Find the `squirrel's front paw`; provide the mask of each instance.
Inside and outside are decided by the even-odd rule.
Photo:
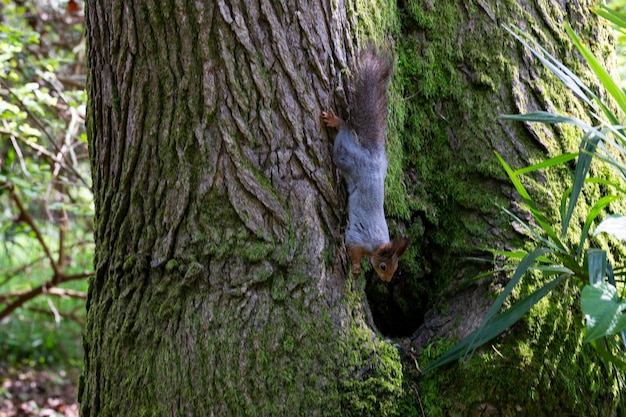
[[[330,109],[329,112],[322,112],[322,120],[327,127],[332,128],[338,128],[340,125],[341,119],[336,115],[332,109]]]

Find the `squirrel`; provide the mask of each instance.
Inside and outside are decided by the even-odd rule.
[[[371,43],[360,52],[358,63],[354,69],[348,91],[348,99],[351,117],[351,125],[338,117],[331,108],[328,112],[322,112],[322,121],[328,128],[337,129],[333,151],[335,163],[339,168],[346,182],[348,194],[349,225],[345,237],[347,252],[352,264],[353,273],[358,276],[361,270],[360,263],[362,256],[368,256],[375,270],[382,281],[389,282],[398,266],[398,258],[404,254],[410,244],[410,240],[402,238],[390,241],[388,229],[384,213],[384,183],[386,175],[387,164],[385,145],[387,110],[387,89],[393,68],[393,58],[388,51],[381,52]]]

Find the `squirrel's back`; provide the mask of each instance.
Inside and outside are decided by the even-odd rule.
[[[356,133],[362,146],[369,147],[373,146],[384,147],[387,115],[387,88],[393,68],[393,56],[387,49],[378,48],[371,42],[359,53],[359,61],[353,72],[350,93],[351,125]]]
[[[371,42],[360,52],[358,61],[353,70],[349,85],[348,96],[351,117],[349,124],[337,116],[331,108],[328,112],[322,112],[322,120],[327,127],[338,129],[333,149],[335,162],[345,178],[348,192],[349,222],[345,240],[354,275],[360,274],[360,261],[362,256],[369,256],[372,264],[382,281],[389,282],[398,266],[398,258],[404,254],[410,243],[409,239],[399,239],[389,240],[389,234],[384,212],[384,187],[387,165],[385,146],[387,107],[387,89],[393,67],[392,53],[388,50],[378,49]]]

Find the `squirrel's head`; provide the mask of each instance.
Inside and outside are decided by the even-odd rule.
[[[410,239],[395,239],[380,246],[370,258],[371,263],[381,280],[385,282],[390,282],[398,266],[398,258],[402,256],[410,245]]]

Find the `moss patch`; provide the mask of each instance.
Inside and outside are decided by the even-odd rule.
[[[439,416],[497,415],[502,417],[524,415],[543,416],[566,415],[589,416],[620,416],[624,409],[614,371],[603,366],[597,359],[596,353],[590,345],[582,343],[582,337],[574,318],[577,302],[577,289],[566,286],[559,287],[550,298],[533,310],[527,320],[516,325],[507,336],[471,355],[464,361],[427,374],[420,383],[420,393],[427,416]],[[432,358],[446,350],[440,349]]]

